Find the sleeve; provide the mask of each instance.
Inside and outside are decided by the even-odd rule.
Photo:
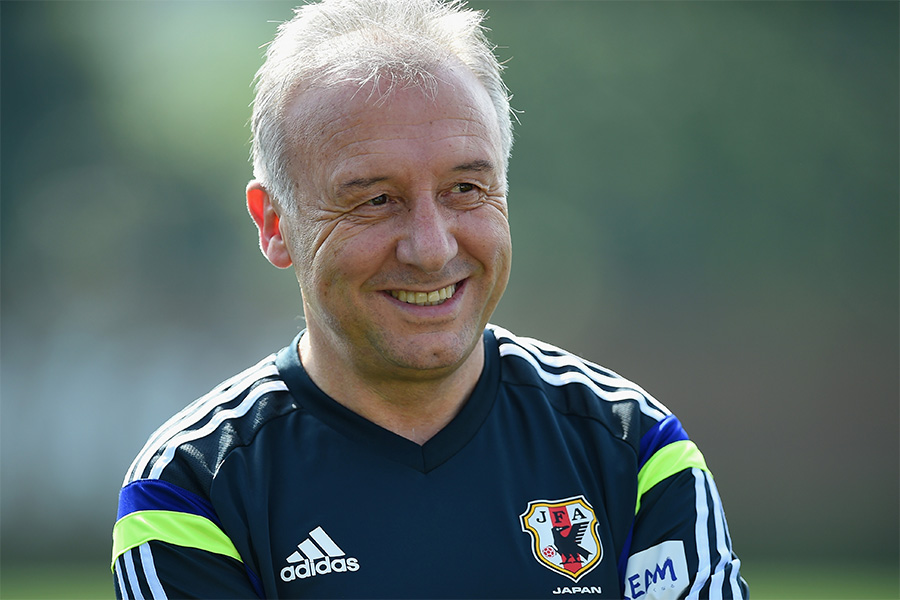
[[[663,600],[712,598],[725,599],[749,598],[748,586],[740,574],[741,562],[733,551],[722,502],[712,476],[699,449],[687,436],[677,419],[670,414],[642,437],[638,478],[638,492],[631,538],[620,560],[624,598],[631,600]]]
[[[116,597],[120,599],[143,598],[161,599],[170,598],[264,598],[260,580],[244,563],[234,545],[224,532],[208,500],[161,480],[139,480],[126,485],[120,493],[118,518],[113,530],[112,566]]]

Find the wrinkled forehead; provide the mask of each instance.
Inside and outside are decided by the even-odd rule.
[[[440,107],[444,112],[469,121],[474,129],[494,146],[495,161],[505,175],[506,166],[502,148],[499,119],[488,92],[469,69],[460,63],[441,66],[430,70],[412,73],[384,70],[362,80],[346,76],[332,81],[320,80],[313,84],[297,87],[286,107],[284,121],[290,156],[286,157],[293,173],[315,168],[320,151],[337,135],[351,128],[362,128],[383,118],[384,108],[400,108],[410,120],[415,121],[417,116],[433,113],[433,109]]]

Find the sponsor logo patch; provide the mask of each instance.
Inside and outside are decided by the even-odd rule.
[[[598,532],[599,524],[594,510],[583,495],[553,501],[541,500],[531,501],[524,513],[520,515],[522,530],[530,534],[532,539],[531,550],[539,564],[576,582],[582,577],[596,567],[602,559],[603,551]]]
[[[679,540],[669,540],[633,555],[628,559],[625,580],[625,600],[673,600],[679,597],[688,586],[688,571],[683,542]]]

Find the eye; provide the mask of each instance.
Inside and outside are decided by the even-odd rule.
[[[452,192],[457,193],[466,193],[471,191],[475,189],[476,185],[469,183],[456,183],[451,189]]]
[[[388,198],[387,194],[382,194],[378,196],[369,200],[367,203],[373,206],[382,206],[388,202]]]

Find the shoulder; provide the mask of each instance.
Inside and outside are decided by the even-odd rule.
[[[671,416],[668,408],[635,383],[606,368],[558,347],[535,339],[516,335],[492,324],[489,328],[497,340],[501,364],[501,380],[505,385],[530,387],[535,394],[545,397],[559,412],[596,419],[615,429],[614,433],[634,440]]]
[[[490,329],[496,337],[500,356],[506,370],[507,378],[523,384],[530,384],[546,389],[585,392],[595,397],[597,402],[609,403],[632,402],[640,412],[655,421],[661,421],[671,414],[668,409],[637,384],[608,369],[560,348],[532,338],[518,336],[502,328],[491,325]]]
[[[201,495],[207,491],[215,472],[233,449],[251,444],[259,430],[273,420],[296,409],[296,405],[280,375],[276,362],[276,355],[272,354],[250,368],[221,383],[208,393],[194,401],[171,418],[152,434],[127,471],[123,486],[139,480],[162,480]]]
[[[539,397],[551,405],[557,413],[566,417],[590,419],[600,424],[615,437],[628,443],[635,449],[639,471],[638,481],[642,494],[670,476],[695,467],[700,471],[708,471],[703,455],[689,437],[678,418],[664,405],[638,385],[614,372],[557,347],[531,338],[517,336],[500,327],[489,326],[496,339],[501,363],[501,380],[506,386],[527,388],[526,402]]]

